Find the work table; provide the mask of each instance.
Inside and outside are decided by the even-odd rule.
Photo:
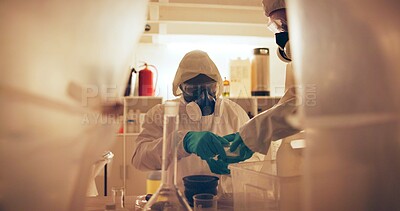
[[[113,201],[112,196],[99,196],[95,197],[88,197],[86,198],[85,207],[84,211],[103,211],[105,210],[105,206],[107,203],[111,203]],[[128,211],[135,211],[135,203],[137,196],[126,196],[125,199],[125,206]],[[222,202],[222,204],[219,200],[218,209],[220,211],[229,211],[233,210],[233,207],[228,205],[227,203]]]

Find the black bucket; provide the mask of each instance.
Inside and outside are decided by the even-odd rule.
[[[219,177],[208,175],[190,175],[192,176],[187,176],[183,178],[183,182],[185,189],[184,193],[191,207],[192,205],[193,207],[193,196],[197,194],[206,193],[217,195],[217,189]]]

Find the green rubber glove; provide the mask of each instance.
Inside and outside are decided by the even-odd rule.
[[[220,159],[216,160],[212,158],[211,158],[207,160],[208,166],[209,164],[210,171],[216,174],[230,174],[230,170],[228,168],[228,164],[230,163],[227,163]]]
[[[202,159],[206,161],[213,158],[218,155],[218,158],[224,159],[226,158],[226,154],[224,150],[223,145],[229,145],[229,142],[223,138],[211,132],[206,131],[202,131],[198,132],[191,131],[186,134],[183,140],[183,145],[185,150],[189,153],[193,153],[197,155]]]
[[[239,149],[239,155],[234,157],[227,157],[226,160],[227,163],[235,163],[243,161],[248,159],[252,156],[254,152],[247,147],[240,136],[239,132],[235,133],[224,136],[224,138],[230,142],[231,142],[230,151],[233,152]]]

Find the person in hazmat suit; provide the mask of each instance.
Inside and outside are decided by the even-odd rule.
[[[235,150],[239,147],[243,156],[236,161],[247,159],[251,154],[251,151],[267,154],[271,141],[278,140],[293,135],[301,131],[289,124],[288,119],[289,116],[297,112],[295,83],[291,61],[290,46],[285,5],[285,0],[263,0],[263,5],[265,14],[268,18],[268,28],[275,33],[275,37],[278,48],[278,57],[283,61],[287,63],[286,69],[285,90],[285,94],[275,106],[270,109],[263,112],[256,116],[240,128],[239,132],[226,136],[226,138],[233,142],[231,146],[231,150]]]
[[[228,174],[230,173],[226,162],[222,162],[226,157],[223,145],[229,145],[229,142],[220,136],[228,135],[238,130],[249,118],[244,110],[237,104],[227,99],[220,98],[222,89],[222,79],[216,66],[207,53],[199,50],[195,50],[186,54],[183,58],[180,63],[173,82],[173,94],[180,97],[173,101],[180,101],[179,110],[179,125],[177,151],[178,160],[177,173],[176,177],[178,187],[182,190],[183,186],[182,182],[182,178],[186,176],[199,174],[204,175],[212,175],[219,176],[222,182],[225,180],[218,174]],[[147,112],[143,126],[143,130],[138,136],[136,140],[137,145],[132,158],[132,163],[134,167],[140,170],[160,170],[162,162],[163,111],[164,106],[161,104],[154,107]]]
[[[296,89],[295,82],[291,60],[290,46],[287,21],[285,0],[263,0],[263,5],[265,14],[268,18],[268,27],[275,35],[276,43],[278,46],[277,52],[278,56],[282,61],[287,63],[286,67],[285,94],[275,106],[257,115],[240,128],[240,131],[224,137],[229,141],[232,142],[230,151],[240,150],[240,156],[227,162],[239,162],[247,159],[251,156],[253,152],[259,152],[263,154],[267,154],[271,141],[275,141],[284,138],[280,150],[289,145],[292,139],[287,137],[297,134],[301,131],[301,125],[292,126],[294,125],[289,123],[290,117],[296,113],[298,100],[296,96]],[[297,135],[297,138],[302,138],[302,135]],[[277,156],[281,155],[279,150]]]
[[[240,152],[240,156],[228,160],[227,163],[234,163],[246,160],[252,156],[253,152],[259,152],[263,154],[267,154],[271,141],[275,141],[298,133],[302,130],[292,126],[289,122],[290,117],[297,112],[297,102],[295,82],[291,61],[290,45],[287,22],[285,0],[263,0],[263,5],[265,14],[268,18],[268,28],[275,33],[275,37],[278,48],[277,54],[280,59],[287,63],[286,69],[285,90],[285,94],[275,106],[257,115],[240,128],[239,131],[223,137],[232,143],[230,149],[232,152],[237,150]],[[283,139],[282,145],[286,145],[291,139],[284,140]]]

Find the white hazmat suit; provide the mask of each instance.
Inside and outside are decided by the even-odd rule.
[[[291,63],[288,63],[286,69],[286,91],[284,95],[275,106],[257,115],[240,128],[239,133],[244,142],[252,151],[267,154],[271,141],[275,141],[298,133],[300,130],[292,126],[288,121],[288,117],[296,113],[297,109],[296,100],[296,89],[293,82]]]
[[[239,133],[245,145],[253,151],[267,154],[271,141],[278,140],[298,133],[300,130],[292,126],[288,121],[288,117],[296,113],[297,109],[297,104],[296,89],[292,65],[290,61],[286,67],[285,94],[275,106],[270,109],[263,112],[256,116],[239,129]],[[285,1],[281,0],[275,0],[271,1],[265,0],[263,2],[265,14],[268,18],[271,13],[277,10],[285,8]],[[288,60],[282,60],[288,63]],[[283,143],[285,145],[285,139]]]
[[[188,131],[209,131],[221,136],[229,134],[239,130],[239,129],[249,118],[244,110],[237,104],[227,99],[219,98],[222,84],[222,79],[216,66],[206,53],[201,51],[192,51],[185,56],[182,60],[177,71],[173,84],[173,92],[176,97],[182,94],[179,85],[188,80],[195,77],[200,74],[204,74],[218,82],[217,95],[214,114],[203,116],[198,120],[189,116],[197,116],[195,114],[188,112],[187,103],[182,96],[174,101],[180,102],[179,112],[178,151],[177,183],[179,188],[183,191],[183,185],[182,178],[189,175],[201,174],[206,175],[214,175],[211,171],[206,161],[200,159],[200,157],[194,154],[190,154],[186,152],[183,146],[183,140]],[[132,163],[137,169],[144,170],[157,170],[161,169],[163,124],[163,115],[164,105],[157,105],[147,112],[142,131],[136,140],[137,146],[132,158]]]

